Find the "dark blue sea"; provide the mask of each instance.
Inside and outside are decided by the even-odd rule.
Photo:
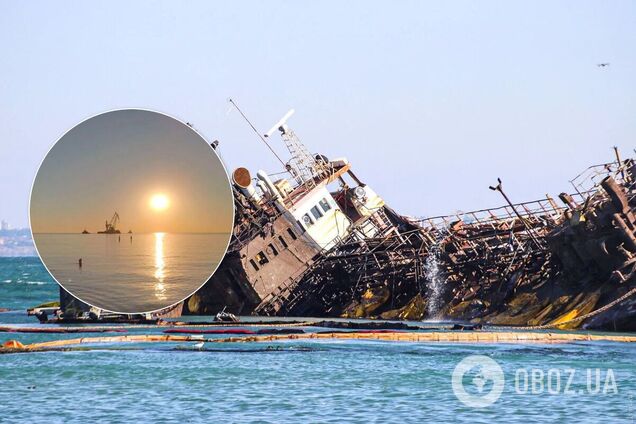
[[[479,423],[580,422],[635,422],[636,368],[636,345],[605,342],[586,342],[562,344],[436,344],[338,340],[334,341],[291,340],[282,342],[207,345],[200,350],[190,343],[102,344],[88,345],[85,351],[0,354],[0,422],[82,423],[171,422],[300,422],[475,422]],[[25,309],[36,304],[57,299],[59,289],[37,258],[0,258],[0,307],[10,311],[0,313],[0,325],[40,326],[35,319],[26,316]],[[23,343],[95,335],[91,334],[32,334],[0,332],[0,342],[14,339]],[[484,365],[468,369],[458,380],[463,391],[453,390],[452,375],[471,354],[494,359],[496,367]],[[129,333],[162,332],[162,328],[130,328]],[[494,399],[490,397],[498,385],[502,392]],[[483,403],[493,400],[488,406],[470,404],[471,400]],[[458,399],[468,395],[468,405]]]

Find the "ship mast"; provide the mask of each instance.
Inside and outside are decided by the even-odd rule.
[[[295,133],[287,124],[288,119],[295,113],[294,109],[289,110],[273,127],[263,135],[260,134],[239,107],[232,99],[227,99],[241,115],[268,148],[295,180],[298,185],[315,186],[316,182],[316,176],[326,169],[323,168],[327,159],[321,156],[315,157],[310,154],[308,150]],[[280,131],[281,137],[290,155],[290,159],[286,164],[267,141],[276,130]],[[320,160],[322,158],[326,159],[324,161]]]
[[[316,161],[291,128],[287,124],[287,120],[295,113],[294,109],[290,109],[263,137],[268,138],[277,130],[280,131],[282,139],[290,155],[290,159],[286,165],[287,169],[295,179],[299,185],[304,183],[313,182],[316,171]]]

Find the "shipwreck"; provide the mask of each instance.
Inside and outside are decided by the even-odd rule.
[[[571,181],[572,193],[516,204],[509,201],[501,182],[490,188],[502,194],[506,206],[439,217],[414,218],[401,215],[386,204],[380,195],[355,174],[349,160],[310,153],[288,124],[292,110],[260,139],[266,143],[278,131],[289,156],[277,178],[259,169],[254,176],[247,168],[238,167],[231,174],[236,212],[233,236],[227,253],[215,274],[203,287],[185,301],[152,316],[213,315],[223,310],[238,315],[337,317],[397,320],[456,320],[484,324],[545,328],[588,328],[618,330],[636,330],[636,214],[636,162],[632,159],[621,159],[616,149],[614,161],[590,167]],[[91,309],[61,289],[61,316],[76,318]]]

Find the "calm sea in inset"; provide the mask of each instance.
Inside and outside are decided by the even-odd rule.
[[[37,234],[35,238],[38,251],[45,264],[61,285],[73,295],[90,304],[110,311],[123,312],[146,312],[160,309],[180,301],[191,294],[204,283],[216,267],[226,248],[227,234],[192,234],[152,233],[148,234]],[[83,266],[78,266],[81,257]]]

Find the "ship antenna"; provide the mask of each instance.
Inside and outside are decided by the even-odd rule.
[[[278,160],[283,166],[283,168],[286,168],[286,164],[284,162],[273,149],[263,136],[261,135],[251,122],[241,110],[235,102],[230,98],[228,100],[236,109],[257,135],[269,149],[272,153]]]

